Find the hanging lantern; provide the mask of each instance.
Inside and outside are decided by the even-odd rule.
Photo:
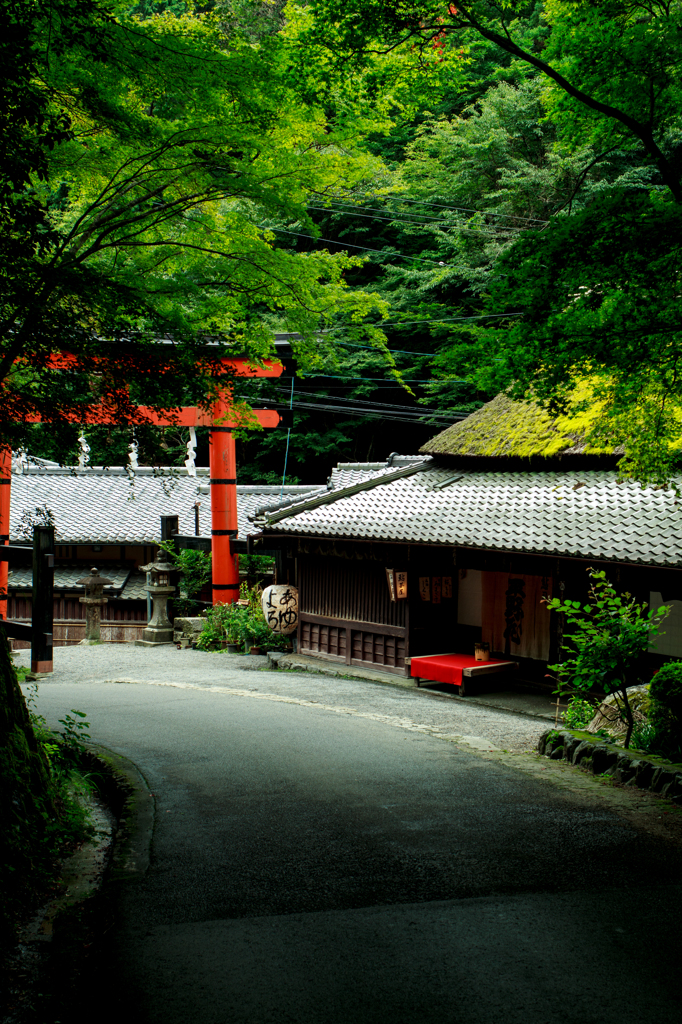
[[[277,584],[267,587],[262,593],[262,609],[269,628],[275,633],[287,635],[294,632],[298,625],[298,592],[297,588],[282,584]]]

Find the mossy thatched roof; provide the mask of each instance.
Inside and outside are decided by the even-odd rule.
[[[425,444],[420,450],[421,454],[473,457],[529,458],[538,456],[547,458],[567,454],[622,454],[622,449],[588,446],[583,442],[584,424],[567,416],[553,417],[533,402],[514,401],[504,394],[500,395],[463,420],[454,424]]]

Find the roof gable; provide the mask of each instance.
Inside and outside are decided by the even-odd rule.
[[[606,455],[623,454],[623,449],[585,444],[583,440],[589,417],[552,416],[538,405],[532,402],[511,400],[506,394],[500,394],[464,420],[454,424],[434,437],[419,450],[424,454],[466,457],[511,458],[553,457],[561,455]]]

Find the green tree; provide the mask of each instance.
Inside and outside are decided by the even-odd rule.
[[[614,192],[603,196],[569,219],[556,219],[545,232],[529,232],[500,258],[490,290],[489,308],[516,313],[501,325],[482,332],[478,342],[479,369],[471,368],[483,388],[510,387],[517,396],[530,392],[548,405],[580,414],[591,408],[600,410],[586,431],[586,440],[609,450],[625,442],[621,471],[643,481],[664,486],[674,473],[682,445],[680,393],[682,349],[682,322],[679,308],[682,214],[678,206],[641,193]]]
[[[58,424],[90,408],[125,423],[137,402],[164,408],[200,401],[231,377],[219,360],[234,353],[258,360],[270,351],[273,319],[310,339],[299,350],[301,360],[315,352],[314,332],[332,316],[357,316],[377,306],[376,299],[347,290],[342,274],[359,259],[323,251],[301,254],[275,245],[268,223],[284,217],[304,218],[307,198],[363,177],[369,160],[353,148],[349,126],[331,125],[320,105],[302,103],[287,74],[287,42],[275,34],[254,45],[238,36],[226,38],[217,19],[168,13],[140,21],[96,1],[27,0],[19,6],[3,0],[0,50],[6,70],[4,119],[6,146],[0,166],[0,218],[3,230],[0,270],[0,381],[3,437],[16,443],[26,433],[20,422],[36,417]]]
[[[314,38],[335,49],[339,57],[351,52],[359,64],[374,59],[376,54],[410,50],[421,61],[449,60],[454,67],[466,58],[466,49],[477,39],[486,40],[512,59],[535,70],[547,80],[556,110],[579,137],[579,144],[598,139],[641,147],[676,200],[682,200],[681,167],[677,152],[680,100],[680,44],[682,40],[678,4],[660,0],[546,0],[542,4],[520,0],[469,0],[448,4],[433,0],[346,0],[342,6],[327,0],[311,0],[316,23]],[[538,11],[551,30],[548,37],[527,32],[530,23]]]
[[[549,666],[557,675],[558,693],[573,696],[594,693],[598,695],[617,693],[627,727],[624,746],[628,749],[634,725],[634,720],[627,692],[628,688],[644,681],[646,672],[645,657],[653,640],[661,631],[660,626],[670,610],[666,605],[647,612],[645,604],[639,604],[628,594],[618,595],[607,579],[604,572],[590,569],[591,584],[588,597],[590,603],[583,605],[578,601],[551,599],[547,605],[548,609],[566,617],[567,624],[573,628],[573,633],[564,635],[564,648],[571,657],[557,665]]]
[[[682,195],[679,133],[681,120],[679,5],[621,0],[547,0],[543,3],[468,1],[452,4],[351,0],[335,11],[327,0],[315,0],[315,39],[367,67],[386,54],[409,53],[414,63],[439,60],[458,77],[465,62],[475,74],[477,49],[483,39],[521,75],[513,84],[519,94],[537,91],[537,109],[517,138],[532,143],[521,161],[509,144],[500,163],[503,120],[496,125],[487,96],[469,111],[464,128],[456,119],[427,122],[401,171],[425,195],[469,196],[479,215],[466,223],[466,229],[486,227],[490,208],[516,215],[526,201],[530,215],[549,218],[548,229],[526,223],[524,230],[480,244],[461,231],[448,264],[458,263],[462,278],[468,277],[490,315],[512,314],[502,327],[461,326],[440,346],[437,364],[445,383],[433,387],[449,398],[448,381],[468,381],[489,396],[500,388],[582,416],[591,405],[589,440],[609,450],[624,444],[627,452],[620,469],[644,482],[668,485],[680,456],[680,391],[677,298],[679,274],[677,207]],[[451,239],[441,236],[441,253]],[[490,189],[471,187],[489,181]]]

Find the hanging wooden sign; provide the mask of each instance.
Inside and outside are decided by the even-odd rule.
[[[431,598],[433,603],[437,604],[441,603],[441,595],[442,577],[438,576],[434,576],[432,579],[431,588]]]
[[[443,576],[442,579],[442,599],[451,599],[453,595],[452,592],[452,576]]]
[[[386,575],[391,601],[394,602],[407,598],[407,571],[398,571],[386,568]]]
[[[430,602],[431,598],[431,592],[430,577],[419,577],[419,588],[420,596],[422,601]]]

